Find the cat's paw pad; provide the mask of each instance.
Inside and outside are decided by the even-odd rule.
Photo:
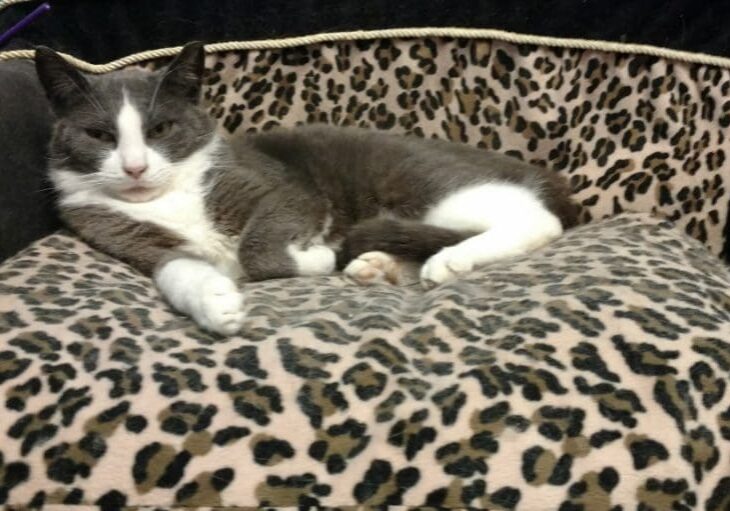
[[[471,255],[458,247],[448,247],[437,253],[428,259],[421,269],[420,278],[423,287],[429,289],[456,278],[474,269],[474,262]]]
[[[343,271],[344,275],[353,280],[358,284],[364,286],[369,286],[381,284],[391,284],[396,285],[400,283],[401,269],[401,265],[397,259],[387,253],[376,251],[362,253],[358,258],[351,261]]]
[[[336,255],[333,249],[324,245],[313,245],[303,250],[292,245],[288,249],[289,254],[295,261],[297,269],[297,274],[301,276],[310,276],[330,274],[334,272],[336,264]]]
[[[245,319],[245,314],[243,310],[243,295],[231,279],[222,276],[212,278],[204,282],[201,290],[199,306],[194,315],[197,322],[205,329],[225,335],[233,335],[239,332]]]

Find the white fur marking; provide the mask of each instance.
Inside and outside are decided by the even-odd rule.
[[[201,260],[181,258],[172,260],[161,267],[155,275],[155,282],[162,293],[174,308],[189,315],[202,327],[211,331],[226,335],[233,335],[239,332],[245,318],[243,310],[243,297],[233,280],[217,271],[213,266]]]
[[[117,149],[120,154],[121,162],[123,167],[147,167],[147,162],[146,153],[148,149],[144,138],[142,118],[135,106],[130,102],[126,91],[123,91],[123,105],[119,112],[117,119],[118,140]]]
[[[562,235],[562,227],[558,218],[548,210],[536,196],[525,188],[518,185],[500,183],[478,185],[457,191],[440,202],[425,217],[425,223],[441,227],[464,230],[485,231],[454,246],[445,248],[430,258],[421,269],[421,281],[427,287],[437,285],[472,270],[476,266],[500,259],[521,255],[544,245]]]
[[[324,245],[312,245],[303,250],[298,245],[290,245],[286,248],[288,253],[294,260],[297,267],[297,274],[301,276],[310,276],[330,274],[334,272],[336,261],[336,256],[333,249]]]
[[[536,196],[523,186],[507,183],[486,183],[460,189],[443,199],[428,211],[424,219],[424,223],[439,227],[469,231],[484,231],[496,222],[510,221],[510,217],[514,215],[514,220],[519,221],[522,216],[545,208]]]

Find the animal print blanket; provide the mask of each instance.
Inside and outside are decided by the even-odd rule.
[[[533,255],[490,265],[464,279],[427,292],[417,288],[355,287],[338,276],[269,281],[245,286],[248,320],[240,337],[224,338],[203,332],[165,305],[148,279],[63,233],[44,238],[0,267],[0,503],[52,509],[189,507],[406,507],[547,510],[687,509],[728,510],[730,501],[730,273],[714,255],[665,220],[638,214],[626,214],[576,229]]]

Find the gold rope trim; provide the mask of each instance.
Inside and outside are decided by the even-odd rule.
[[[387,38],[445,37],[475,39],[491,39],[518,44],[526,44],[629,54],[642,54],[677,61],[702,64],[726,68],[730,68],[730,58],[663,48],[649,45],[620,43],[605,41],[550,37],[515,33],[492,29],[437,28],[432,27],[322,33],[314,35],[265,40],[225,42],[206,45],[206,53],[213,53],[238,50],[259,50],[284,48],[328,42],[364,40]],[[175,56],[182,48],[178,46],[147,51],[130,55],[105,64],[98,65],[89,63],[69,55],[63,54],[72,64],[84,71],[92,73],[105,73],[147,60]],[[17,50],[13,51],[0,52],[0,61],[15,59],[33,59],[34,50]],[[25,0],[5,0],[15,2]]]

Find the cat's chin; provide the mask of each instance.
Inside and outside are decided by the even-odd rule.
[[[155,199],[164,193],[164,187],[146,187],[139,186],[130,188],[122,190],[118,190],[116,194],[119,199],[129,202],[147,202]]]

